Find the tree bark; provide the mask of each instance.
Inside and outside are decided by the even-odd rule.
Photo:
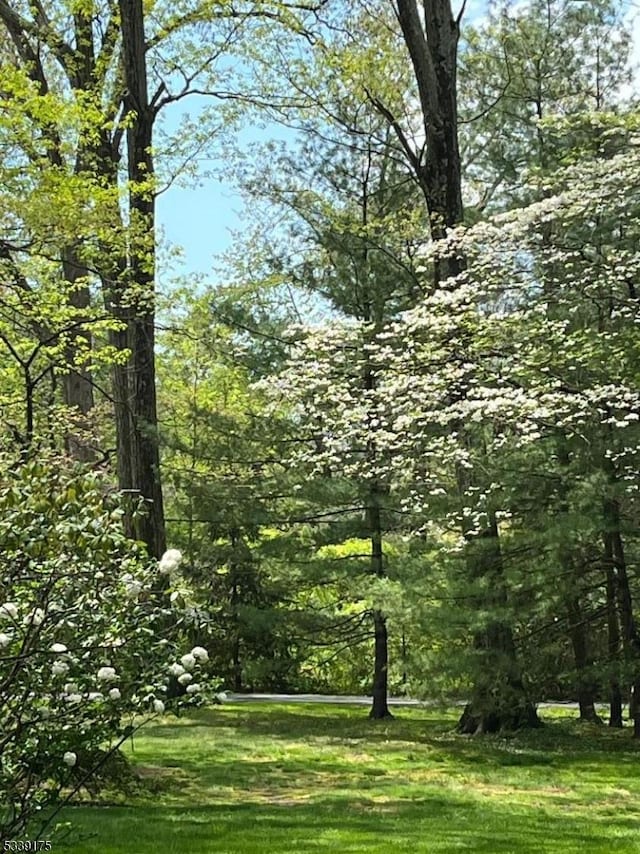
[[[592,674],[593,660],[591,655],[586,621],[582,604],[583,592],[583,565],[575,543],[567,534],[558,547],[558,563],[570,580],[570,589],[564,591],[563,600],[568,620],[568,632],[574,656],[575,672],[575,687],[577,694],[579,709],[579,720],[589,722],[602,722],[594,709],[597,690]],[[556,450],[558,461],[563,465],[563,473],[558,486],[560,518],[569,533],[569,490],[568,481],[570,469],[571,457],[566,437],[561,435],[557,437]]]
[[[423,0],[423,20],[416,0],[396,0],[395,10],[413,68],[421,106],[425,143],[421,150],[412,149],[396,123],[394,127],[424,197],[429,217],[432,242],[444,240],[449,230],[462,222],[463,216],[457,106],[457,52],[460,33],[460,15],[454,19],[450,0]],[[459,723],[461,732],[484,732],[539,724],[535,708],[527,698],[519,667],[511,628],[502,616],[493,622],[473,641],[483,663],[469,703]],[[467,540],[467,566],[471,581],[488,575],[495,586],[488,605],[505,606],[506,594],[498,528],[494,517],[485,531],[475,536],[464,532]],[[441,287],[446,280],[462,272],[467,264],[465,258],[447,253],[434,261],[433,288]],[[460,483],[460,491],[463,495],[465,483]],[[390,112],[381,110],[388,118]]]
[[[129,245],[128,294],[134,308],[131,315],[130,330],[131,355],[130,400],[132,433],[129,451],[131,458],[129,462],[130,489],[137,490],[144,500],[146,512],[136,517],[134,524],[136,536],[147,544],[151,554],[159,557],[166,548],[166,540],[161,482],[155,376],[155,192],[150,184],[154,176],[152,149],[154,110],[149,101],[146,67],[146,47],[143,4],[142,0],[119,0],[124,80],[127,92],[126,103],[130,118],[127,130],[129,201],[131,232]]]
[[[240,569],[237,562],[238,533],[235,529],[230,532],[231,553],[230,558],[230,574],[231,588],[230,592],[231,628],[232,643],[231,647],[232,661],[232,675],[234,690],[239,693],[242,689],[242,672],[239,609],[241,598],[239,589]]]
[[[66,449],[71,456],[82,461],[89,461],[95,458],[95,451],[90,442],[87,433],[90,427],[89,415],[94,405],[93,387],[91,381],[88,364],[74,366],[81,339],[91,341],[91,330],[85,327],[71,333],[66,350],[66,359],[69,369],[63,379],[63,393],[65,405],[75,411],[72,416],[76,430],[70,427],[65,438]],[[86,269],[80,264],[71,247],[63,249],[62,258],[63,276],[72,289],[69,295],[69,304],[81,315],[89,312],[91,300],[88,286],[76,286],[77,281],[86,274]]]
[[[633,604],[620,525],[620,512],[618,502],[614,499],[608,499],[605,503],[605,520],[606,530],[611,540],[612,554],[618,598],[618,606],[622,631],[622,641],[625,658],[632,672],[629,708],[629,715],[634,727],[634,738],[640,738],[640,638],[638,634],[633,611]]]
[[[380,611],[376,609],[373,613],[375,650],[374,657],[374,674],[372,690],[372,706],[368,716],[372,719],[387,719],[393,717],[388,707],[388,636],[385,615]]]
[[[477,605],[499,613],[492,617],[486,627],[474,637],[474,646],[479,658],[479,666],[474,681],[471,698],[458,723],[458,731],[465,734],[479,734],[541,726],[535,707],[528,698],[520,671],[512,629],[505,617],[500,615],[507,604],[507,595],[504,583],[504,569],[497,522],[494,515],[490,514],[488,527],[480,534],[468,537],[466,558],[468,575],[472,581],[484,580],[490,593]]]
[[[569,633],[572,645],[576,670],[576,686],[579,709],[579,719],[586,722],[601,723],[601,719],[597,713],[595,707],[597,688],[592,676],[593,660],[589,650],[588,637],[583,612],[578,595],[567,598],[567,609],[569,624]]]
[[[373,719],[381,719],[393,717],[388,707],[388,635],[386,619],[382,611],[377,609],[373,611],[374,635],[374,672],[372,690],[372,705],[369,716]],[[371,573],[379,578],[384,577],[385,573],[380,505],[380,498],[377,485],[373,484],[370,489],[368,515],[371,544]]]
[[[414,154],[414,172],[425,199],[430,221],[431,236],[434,241],[445,239],[448,229],[462,223],[463,209],[461,186],[461,167],[458,138],[457,88],[457,51],[460,32],[459,19],[453,18],[450,0],[424,0],[424,28],[421,20],[416,0],[397,0],[397,15],[412,64],[421,106],[425,139],[424,150]],[[436,287],[448,277],[457,275],[464,267],[464,259],[446,258],[435,262],[434,283]]]
[[[617,605],[617,596],[613,557],[613,544],[610,532],[604,532],[604,554],[606,578],[607,616],[608,644],[608,651],[609,665],[611,669],[610,680],[610,707],[609,726],[615,728],[623,728],[623,708],[618,661],[621,649],[620,628]]]

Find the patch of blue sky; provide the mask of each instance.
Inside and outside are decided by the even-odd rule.
[[[163,242],[171,249],[160,254],[159,277],[162,290],[170,288],[173,281],[187,277],[194,281],[203,279],[215,285],[218,276],[216,270],[224,253],[231,248],[234,236],[242,232],[245,219],[243,210],[246,202],[232,181],[224,176],[225,158],[223,145],[220,154],[202,158],[191,183],[177,182],[159,196],[157,210],[157,219]],[[261,126],[247,124],[237,132],[237,145],[240,150],[248,149],[253,142],[265,143],[271,140],[293,142],[296,132],[274,122],[268,122]],[[201,96],[194,96],[169,107],[163,117],[163,128],[169,135],[176,132],[184,115],[188,113],[194,122],[213,101]],[[475,22],[487,9],[487,0],[467,0],[464,19]]]

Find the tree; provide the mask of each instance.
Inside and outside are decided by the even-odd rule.
[[[620,87],[629,80],[628,62],[629,40],[621,13],[613,4],[597,2],[579,4],[547,1],[513,9],[505,7],[477,32],[470,32],[462,60],[462,80],[469,99],[468,114],[478,118],[465,124],[465,146],[480,208],[500,209],[550,194],[554,170],[578,157],[602,156],[605,148],[612,152],[618,131],[614,131],[598,154],[586,141],[594,133],[608,135],[606,115],[598,121],[588,110],[602,111],[621,102]],[[576,666],[580,713],[582,719],[596,719],[593,703],[598,686],[591,662],[595,645],[588,616],[588,579],[583,578],[585,558],[578,543],[573,556],[568,543],[561,563],[574,567],[566,587],[566,607]],[[566,478],[558,474],[569,492],[576,477],[565,437],[558,431],[555,456],[567,462]],[[553,288],[548,283],[563,278],[563,268],[552,262],[542,279],[552,296]],[[617,646],[615,621],[610,620],[611,646]],[[550,224],[544,239],[553,244],[559,236],[552,236]]]
[[[485,210],[494,211],[523,204],[543,192],[545,171],[559,166],[565,150],[556,124],[544,120],[611,109],[622,100],[621,91],[629,81],[629,35],[623,11],[617,4],[600,0],[577,3],[565,0],[533,0],[525,5],[506,4],[490,13],[480,25],[466,27],[460,59],[461,123],[462,153],[466,191],[475,203],[470,209],[476,217]],[[539,187],[531,183],[528,178],[534,170],[541,170]]]
[[[454,291],[432,295],[404,318],[394,360],[389,358],[391,335],[381,345],[387,388],[399,417],[394,439],[404,477],[414,477],[408,463],[419,459],[419,472],[432,461],[435,472],[447,462],[450,480],[458,469],[474,470],[474,453],[490,466],[481,490],[471,482],[463,494],[465,528],[481,533],[489,515],[502,519],[501,558],[508,571],[496,577],[494,565],[486,579],[487,632],[506,619],[525,631],[540,624],[538,619],[509,611],[510,600],[522,609],[525,600],[519,591],[528,590],[546,611],[544,631],[562,616],[561,625],[568,630],[576,653],[577,687],[584,717],[593,716],[594,689],[588,681],[602,679],[593,668],[578,623],[593,623],[605,614],[615,623],[606,595],[607,585],[621,584],[620,613],[626,636],[626,661],[635,662],[634,626],[623,545],[617,546],[619,559],[613,559],[612,538],[619,536],[620,517],[611,512],[611,490],[619,511],[622,491],[627,514],[635,514],[634,501],[620,483],[621,471],[611,471],[612,458],[633,470],[635,424],[632,357],[627,350],[636,336],[630,322],[635,315],[634,288],[637,261],[625,241],[631,236],[637,201],[632,186],[637,162],[632,144],[624,154],[578,162],[555,176],[554,197],[452,237],[451,253],[464,252],[469,267]],[[597,203],[600,216],[598,229],[586,230],[583,225]],[[444,435],[429,428],[429,413],[436,411]],[[399,448],[401,426],[412,424],[404,451]],[[499,691],[499,660],[487,689]],[[627,683],[635,689],[637,670],[625,665]],[[462,423],[473,433],[474,442],[468,445],[459,429]],[[527,555],[527,567],[514,572],[518,553]],[[511,596],[503,596],[504,583],[514,586]],[[449,510],[451,522],[461,513],[455,506]],[[621,569],[612,580],[613,563]],[[427,489],[423,501],[433,506]],[[508,658],[502,658],[508,679]],[[556,574],[549,589],[550,569]]]
[[[324,108],[318,117],[288,110],[300,123],[300,143],[281,152],[273,178],[245,176],[246,188],[256,197],[278,208],[285,229],[282,241],[267,247],[273,272],[297,288],[323,299],[330,310],[366,323],[372,332],[414,301],[419,282],[414,266],[414,238],[420,225],[414,221],[415,185],[394,150],[394,140],[385,122],[368,103],[347,91],[335,91],[319,59],[317,65],[319,78],[305,70],[295,84],[297,89],[308,84],[314,100]],[[370,470],[367,476],[353,482],[348,500],[356,537],[367,533],[370,553],[367,575],[379,579],[386,578],[385,540],[393,520],[384,475],[376,476],[375,418],[371,414],[371,435],[357,451],[370,457]],[[374,665],[372,718],[387,717],[388,632],[383,608],[370,609],[374,630]],[[305,398],[310,407],[303,419],[303,445],[309,441],[323,459],[324,432],[336,430],[331,413],[321,412],[297,383],[287,388],[293,399]],[[375,378],[369,366],[362,364],[354,377],[365,397],[375,398]],[[332,464],[317,470],[317,476],[346,482]],[[332,125],[327,127],[325,113],[332,116]],[[320,494],[332,495],[330,486]],[[379,460],[380,471],[384,472],[384,462]],[[294,447],[293,458],[301,460]],[[360,344],[366,350],[366,336]]]
[[[464,9],[454,18],[449,0],[426,3],[422,22],[415,0],[398,0],[396,9],[407,50],[411,59],[418,89],[425,133],[424,163],[405,147],[420,181],[429,214],[432,241],[445,240],[448,229],[461,223],[463,218],[461,164],[458,143],[457,56],[461,19]],[[501,728],[504,724],[535,723],[535,713],[525,696],[510,627],[500,622],[488,626],[483,636],[476,639],[476,644],[488,650],[489,659],[475,687],[475,695],[460,721],[461,731],[493,730]],[[472,580],[488,573],[494,578],[494,591],[501,591],[502,560],[496,520],[491,511],[487,514],[487,528],[476,532],[464,524],[469,574]],[[447,252],[442,257],[436,254],[434,265],[434,287],[442,287],[448,277],[461,273],[465,265],[464,257]],[[492,661],[497,656],[508,661],[506,685],[509,697],[507,703],[490,690]],[[469,487],[476,488],[472,473],[459,468],[458,487],[463,494]]]
[[[265,417],[263,399],[250,385],[250,377],[262,362],[255,346],[248,352],[247,339],[217,317],[224,294],[207,292],[196,299],[185,293],[182,311],[176,312],[162,338],[163,345],[159,360],[160,410],[172,540],[182,546],[187,556],[185,576],[191,584],[201,619],[197,641],[207,637],[218,675],[236,692],[253,683],[260,689],[289,687],[299,661],[288,651],[295,643],[295,632],[288,619],[283,598],[295,595],[291,585],[275,580],[271,571],[269,553],[273,548],[273,521],[281,509],[286,490],[280,447],[283,427],[278,417]],[[241,301],[236,293],[233,310],[238,314]],[[271,305],[271,324],[276,310]]]
[[[91,237],[59,244],[56,251],[66,284],[67,298],[78,314],[88,311],[91,302],[90,281],[100,280],[104,305],[118,323],[111,331],[111,345],[128,358],[113,362],[111,396],[114,408],[119,485],[126,493],[144,496],[149,514],[127,521],[130,533],[144,540],[156,557],[163,552],[165,543],[156,414],[154,365],[155,257],[154,206],[160,186],[151,149],[160,112],[196,92],[225,101],[238,93],[224,88],[232,73],[222,69],[220,59],[231,51],[241,32],[250,37],[261,21],[294,29],[314,7],[248,3],[234,8],[203,0],[176,10],[172,4],[163,2],[146,9],[142,3],[119,3],[114,0],[78,4],[64,0],[33,4],[22,1],[15,5],[0,3],[0,21],[11,42],[11,62],[27,76],[43,103],[52,96],[76,109],[77,124],[70,133],[55,114],[40,112],[39,131],[45,139],[45,157],[34,155],[33,166],[71,179],[88,176],[102,192],[106,220],[111,221]],[[88,358],[77,363],[75,350],[85,351],[91,330],[76,327],[67,338],[67,369],[64,373],[67,405],[78,410],[81,423],[86,423],[93,397]],[[169,181],[194,155],[181,140],[169,162]],[[119,166],[124,138],[127,142],[125,182]],[[202,150],[202,133],[195,141],[195,151]],[[198,31],[206,32],[207,39],[193,39]],[[90,449],[77,447],[77,453],[88,454]]]
[[[5,409],[5,422],[23,449],[31,449],[42,435],[53,441],[57,426],[57,440],[64,438],[75,456],[86,456],[96,441],[84,416],[78,422],[77,408],[72,405],[73,390],[89,383],[87,369],[91,361],[97,371],[115,355],[105,340],[118,324],[98,305],[87,306],[78,296],[89,288],[89,275],[68,277],[60,260],[60,249],[79,241],[91,242],[93,235],[108,230],[110,221],[103,211],[110,206],[109,192],[89,173],[72,175],[48,163],[52,146],[50,124],[59,121],[69,135],[80,132],[86,121],[80,110],[54,94],[40,94],[40,87],[27,73],[8,64],[3,69],[4,112],[0,128],[0,143],[3,152],[1,205],[4,213],[0,247],[0,261],[5,279],[2,294],[2,341],[13,367],[7,369],[5,389],[16,400]],[[63,384],[64,394],[57,392]]]

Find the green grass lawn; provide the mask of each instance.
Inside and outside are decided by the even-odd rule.
[[[399,709],[393,722],[370,722],[365,709],[341,706],[238,704],[197,711],[177,721],[166,719],[143,730],[126,750],[143,781],[134,794],[112,798],[110,804],[79,806],[67,809],[64,816],[75,827],[68,839],[55,841],[54,850],[68,854],[187,854],[334,852],[500,852],[622,852],[640,852],[640,747],[631,740],[629,733],[576,724],[558,715],[544,729],[509,737],[466,738],[453,734],[455,715],[431,710]]]

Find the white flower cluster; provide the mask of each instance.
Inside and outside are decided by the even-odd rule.
[[[176,549],[168,549],[162,556],[158,565],[158,570],[161,575],[169,575],[178,568],[182,560],[182,553]]]
[[[12,602],[7,602],[0,606],[0,619],[8,619],[13,621],[17,621],[19,614],[18,608],[16,604]]]
[[[209,658],[207,650],[200,646],[195,646],[190,652],[182,656],[179,662],[172,663],[168,668],[171,675],[174,676],[179,684],[186,687],[186,693],[192,695],[199,693],[202,689],[200,683],[193,681],[194,677],[192,672],[199,664],[206,663]]]

